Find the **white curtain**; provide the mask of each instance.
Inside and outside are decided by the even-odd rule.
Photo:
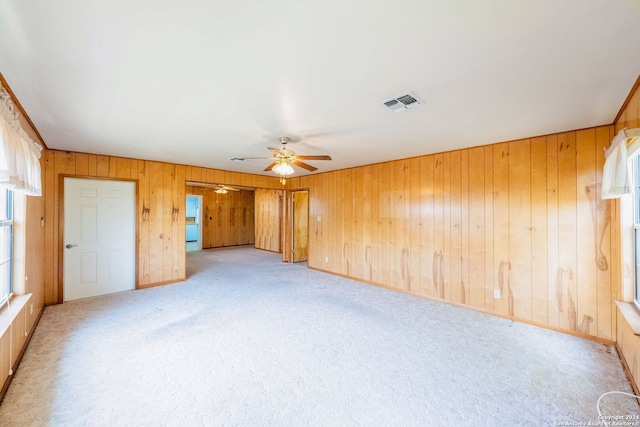
[[[41,183],[40,158],[42,147],[31,140],[21,127],[19,120],[13,110],[13,104],[7,92],[0,87],[0,188],[5,188],[40,197],[42,193]]]
[[[603,174],[601,193],[601,198],[606,199],[619,198],[626,194],[632,194],[631,186],[629,166],[629,160],[640,153],[640,138],[628,138],[625,130],[621,130],[615,137],[606,153],[606,157]]]

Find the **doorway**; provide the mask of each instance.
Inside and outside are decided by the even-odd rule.
[[[186,198],[186,251],[193,251],[202,250],[202,211],[203,197],[200,195],[188,195]]]
[[[292,251],[293,257],[292,262],[296,262],[307,261],[308,257],[308,239],[309,217],[309,200],[308,191],[297,191],[293,192],[292,203],[293,203],[292,234]]]
[[[126,290],[135,289],[135,203],[136,183],[127,181],[68,178],[64,177],[64,200],[63,283],[63,302]]]

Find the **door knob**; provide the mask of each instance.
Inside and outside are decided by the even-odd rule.
[[[71,244],[67,244],[65,247],[68,249],[73,248],[71,247],[75,247],[78,245]]]

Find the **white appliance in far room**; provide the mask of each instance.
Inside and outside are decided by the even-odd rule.
[[[201,237],[201,231],[200,227],[201,221],[201,212],[202,196],[188,195],[186,198],[186,251],[202,250]]]

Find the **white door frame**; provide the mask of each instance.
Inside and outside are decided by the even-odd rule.
[[[198,235],[198,250],[202,250],[203,238],[203,214],[202,216],[203,208],[203,195],[192,195],[198,198],[198,203],[197,213]]]
[[[64,214],[64,184],[65,178],[98,180],[105,181],[120,181],[131,182],[135,184],[134,203],[134,212],[135,216],[134,221],[134,289],[139,289],[138,266],[139,253],[138,238],[138,219],[137,215],[138,209],[138,198],[139,184],[138,180],[132,179],[113,178],[103,177],[90,177],[71,175],[60,174],[58,185],[58,270],[57,303],[61,305],[64,301],[64,224],[65,217]]]

